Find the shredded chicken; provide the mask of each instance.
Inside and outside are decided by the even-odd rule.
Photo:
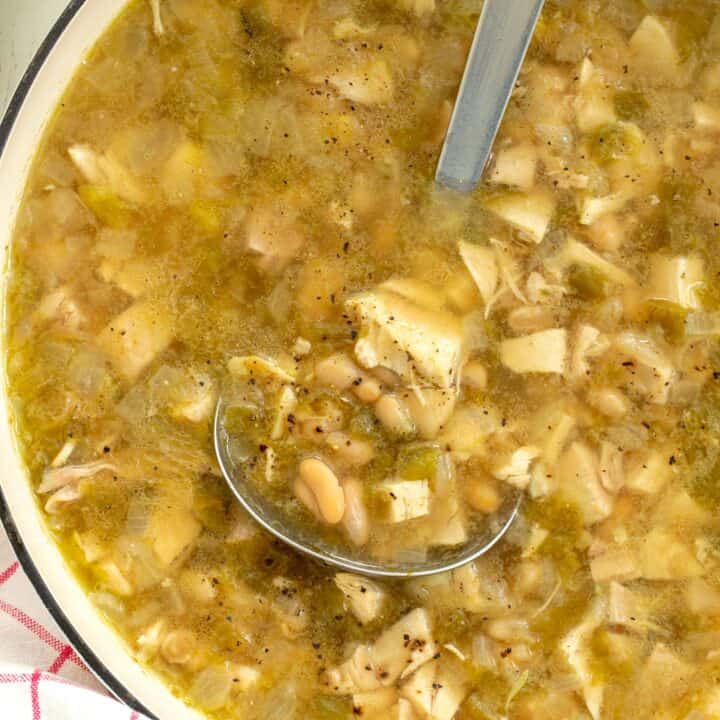
[[[383,604],[387,598],[387,594],[381,586],[373,580],[349,573],[338,573],[335,577],[335,583],[348,601],[353,613],[361,623],[366,624],[376,619],[381,612]]]
[[[36,491],[42,494],[52,492],[69,484],[93,476],[102,471],[117,472],[116,466],[109,462],[102,460],[98,460],[84,465],[69,465],[48,468],[43,474],[42,480]]]
[[[406,698],[420,716],[432,720],[452,720],[467,694],[467,682],[461,669],[454,663],[450,663],[446,656],[428,663],[416,671],[405,681],[400,690],[402,697]]]
[[[436,647],[433,641],[431,620],[426,610],[417,608],[406,615],[382,633],[373,644],[358,646],[347,661],[327,672],[327,686],[334,692],[341,694],[349,694],[368,691],[392,685],[399,679],[407,677],[423,665],[431,660],[436,651]]]
[[[463,356],[463,336],[462,327],[458,319],[448,312],[439,310],[432,312],[381,286],[375,290],[352,297],[346,303],[348,310],[361,326],[361,334],[355,346],[356,359],[364,367],[369,369],[380,367],[391,369],[411,386],[418,380],[423,379],[440,388],[451,388],[456,384]]]
[[[79,144],[69,147],[68,153],[73,162],[88,182],[94,185],[107,187],[120,198],[129,202],[141,204],[147,200],[147,194],[138,181],[112,154],[98,152],[88,145]]]

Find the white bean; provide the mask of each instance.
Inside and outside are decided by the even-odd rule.
[[[471,361],[466,364],[462,371],[462,384],[473,389],[484,390],[487,388],[488,376],[487,371],[484,365],[475,361]]]
[[[333,450],[338,460],[350,466],[364,466],[374,458],[375,452],[372,444],[364,440],[355,439],[343,432],[333,432],[328,435],[326,439],[328,444]]]
[[[509,327],[514,331],[520,333],[531,333],[552,328],[556,322],[550,309],[542,306],[524,306],[515,309],[510,312],[507,319]]]
[[[294,486],[294,492],[296,496],[312,514],[316,520],[321,521],[322,519],[317,501],[314,495],[308,486],[298,477],[295,481]]]
[[[380,384],[377,380],[366,374],[362,373],[358,379],[353,382],[353,392],[361,402],[368,404],[375,402],[380,396],[382,392],[382,388]]]
[[[401,384],[401,379],[393,370],[379,366],[372,370],[372,374],[381,382],[383,386],[390,388],[396,387]]]
[[[307,458],[300,463],[298,479],[295,487],[296,493],[301,501],[305,503],[312,512],[316,508],[321,520],[329,524],[336,524],[340,522],[345,511],[345,503],[344,494],[337,477],[330,467],[322,461],[315,458]]]
[[[625,238],[625,226],[620,221],[616,215],[606,215],[598,220],[590,226],[589,230],[590,238],[594,246],[600,250],[610,252],[617,251],[623,243]]]
[[[317,363],[315,367],[315,376],[320,383],[331,386],[340,391],[348,389],[354,382],[360,378],[361,372],[359,369],[347,355],[341,354],[334,354]]]
[[[166,661],[173,664],[188,664],[192,659],[197,645],[195,635],[189,630],[180,628],[169,632],[164,639],[161,646],[161,654]]]
[[[415,429],[414,423],[406,405],[397,395],[392,394],[388,394],[380,397],[375,404],[375,414],[379,421],[390,431],[399,435],[408,435],[413,433]]]
[[[345,423],[342,405],[329,398],[322,398],[314,403],[311,407],[303,407],[293,412],[298,432],[303,438],[314,440],[322,439],[324,435],[341,429]]]
[[[465,490],[465,496],[468,503],[473,509],[485,514],[491,514],[497,511],[502,503],[502,499],[495,485],[486,478],[473,478],[469,480]]]
[[[587,395],[587,402],[594,408],[601,413],[611,418],[621,418],[629,412],[630,408],[630,403],[627,397],[618,389],[609,387],[592,388]]]
[[[522,597],[532,596],[540,594],[543,588],[545,577],[543,561],[538,560],[525,560],[517,567],[513,583],[513,589]]]
[[[530,633],[527,620],[520,618],[497,618],[487,622],[484,627],[485,631],[490,637],[499,642],[521,642],[532,638],[532,634]]]

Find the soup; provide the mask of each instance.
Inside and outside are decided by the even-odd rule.
[[[38,153],[15,233],[7,299],[8,381],[17,437],[48,526],[93,602],[138,659],[198,710],[219,719],[541,720],[650,718],[699,720],[720,715],[719,403],[720,263],[714,248],[720,225],[720,17],[710,1],[548,0],[481,186],[468,196],[435,186],[433,173],[479,11],[479,0],[157,0],[130,3],[75,77]],[[384,561],[430,558],[478,536],[522,493],[521,513],[502,543],[475,563],[429,578],[381,581],[335,571],[293,553],[246,518],[222,478],[212,448],[212,417],[222,397],[233,458],[263,494],[307,530]]]

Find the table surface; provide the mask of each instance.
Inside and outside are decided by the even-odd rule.
[[[0,116],[4,111],[12,93],[30,61],[48,31],[67,4],[69,0],[0,0]]]

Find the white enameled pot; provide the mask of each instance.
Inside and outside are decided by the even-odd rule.
[[[17,449],[9,414],[5,365],[5,326],[3,322],[0,345],[3,361],[2,400],[0,404],[0,516],[22,565],[46,606],[85,662],[112,693],[138,711],[165,720],[197,720],[199,715],[173,696],[161,681],[135,663],[124,642],[100,617],[80,588],[46,529]],[[0,125],[0,250],[3,268],[7,270],[7,256],[18,210],[33,158],[44,131],[61,97],[87,53],[123,8],[127,0],[72,0],[44,42],[25,75]],[[7,274],[5,270],[0,280],[3,299]]]

